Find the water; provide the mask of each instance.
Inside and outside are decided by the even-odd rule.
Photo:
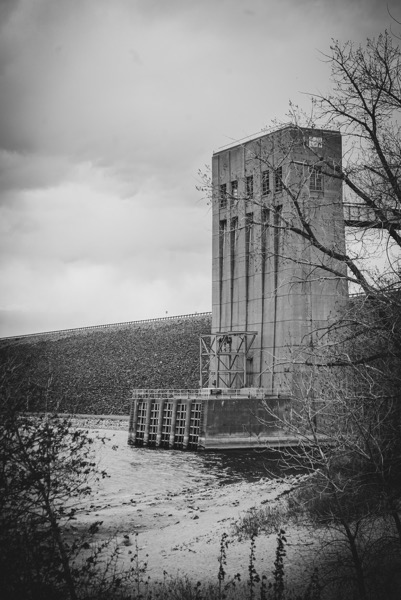
[[[126,431],[112,430],[98,430],[94,435],[107,436],[108,440],[104,445],[96,439],[95,447],[100,469],[104,469],[110,476],[95,486],[98,501],[113,505],[117,505],[139,496],[143,498],[147,496],[157,497],[158,494],[166,494],[177,495],[189,489],[218,485],[226,485],[230,483],[242,481],[256,481],[262,478],[279,476],[281,474],[278,462],[278,453],[259,450],[216,452],[186,452],[178,450],[153,449],[129,446],[127,442],[128,435]]]

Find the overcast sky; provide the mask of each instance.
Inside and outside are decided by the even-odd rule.
[[[207,311],[211,310],[211,213],[196,187],[198,169],[209,163],[213,151],[231,141],[259,131],[276,119],[286,121],[289,98],[307,109],[309,100],[304,93],[328,90],[331,76],[318,51],[328,52],[331,39],[362,41],[391,25],[384,0],[0,0],[0,336]],[[390,11],[396,16],[398,0],[389,0]]]

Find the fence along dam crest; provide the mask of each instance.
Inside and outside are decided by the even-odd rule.
[[[341,181],[323,175],[316,163],[317,153],[321,161],[341,165],[342,150],[340,133],[336,131],[309,129],[289,125],[215,152],[212,158],[212,281],[212,331],[200,337],[199,364],[199,388],[188,390],[160,389],[134,389],[132,395],[129,430],[129,444],[194,450],[248,448],[258,446],[279,447],[298,444],[297,438],[289,436],[280,425],[280,418],[291,416],[291,394],[294,374],[289,354],[302,346],[304,338],[316,329],[327,327],[328,320],[340,310],[348,300],[347,286],[340,273],[337,279],[317,276],[308,279],[305,263],[313,264],[316,257],[301,237],[282,228],[282,220],[289,220],[294,211],[289,192],[294,185],[301,189],[316,231],[339,247],[345,247],[345,227],[357,212],[343,209]],[[302,255],[303,261],[290,260]]]

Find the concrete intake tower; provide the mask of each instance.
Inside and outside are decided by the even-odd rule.
[[[294,365],[302,360],[302,348],[314,342],[318,332],[322,333],[347,301],[348,294],[343,265],[337,263],[330,253],[320,251],[302,232],[307,228],[328,247],[343,254],[345,247],[345,229],[341,179],[329,175],[340,170],[342,153],[340,132],[289,125],[232,145],[213,153],[211,192],[213,226],[212,273],[212,330],[200,338],[200,387],[194,390],[133,390],[129,439],[131,444],[196,449],[244,448],[258,446],[278,447],[297,443],[296,439],[286,434],[280,423],[282,417],[290,411],[297,370]]]

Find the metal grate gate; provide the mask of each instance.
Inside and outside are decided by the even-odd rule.
[[[199,402],[193,402],[191,409],[191,413],[189,433],[188,448],[195,449],[197,448],[198,444],[199,435],[201,419],[201,414],[202,404]]]
[[[138,411],[136,427],[136,433],[137,431],[136,438],[137,442],[143,443],[145,433],[146,423],[147,403],[138,401]]]
[[[166,402],[163,409],[163,415],[162,420],[163,418],[161,437],[160,445],[168,448],[170,437],[172,424],[173,408],[173,402]]]
[[[149,428],[148,443],[151,445],[155,445],[156,443],[159,416],[160,404],[156,402],[153,402],[151,408]]]
[[[191,398],[184,399],[172,398],[154,398],[148,397],[144,399],[135,399],[132,404],[130,418],[129,443],[140,445],[173,448],[197,450],[202,418],[202,402]]]
[[[185,426],[186,418],[187,407],[185,403],[181,403],[177,405],[176,421],[175,430],[174,446],[179,448],[183,446],[185,430]]]

